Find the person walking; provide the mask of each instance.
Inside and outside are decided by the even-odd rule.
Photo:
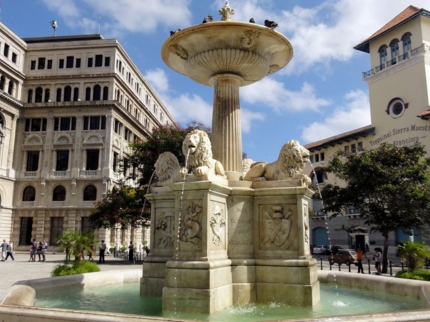
[[[133,261],[134,257],[133,259],[134,253],[133,244],[131,240],[130,243],[128,247],[129,249],[129,261]]]
[[[104,263],[105,263],[105,256],[106,244],[104,240],[102,240],[102,241],[99,247],[100,247],[99,254],[99,264]]]
[[[33,239],[30,250],[30,256],[29,263],[30,261],[34,262],[35,261],[35,257],[38,245],[37,241],[35,240],[37,239]]]
[[[48,244],[46,243],[45,239],[43,239],[42,244],[42,254],[41,252],[42,257],[42,261],[45,261],[46,259],[46,253],[48,248]],[[39,258],[40,260],[40,256],[39,254]]]
[[[4,238],[2,245],[1,243],[1,249],[2,253],[1,257],[1,261],[5,261],[6,254],[8,246],[8,244]]]
[[[360,273],[360,271],[363,275],[364,273],[362,261],[362,258],[363,256],[369,259],[366,255],[365,251],[363,249],[359,249],[357,252],[358,269],[358,273]]]
[[[375,267],[377,270],[376,276],[377,275],[381,275],[381,258],[382,260],[381,248],[377,247],[373,250],[375,250],[374,257],[375,263]]]
[[[14,254],[13,247],[13,243],[14,242],[10,241],[7,248],[7,254],[5,260],[7,260],[10,255],[11,258],[13,262],[14,260],[13,252]]]

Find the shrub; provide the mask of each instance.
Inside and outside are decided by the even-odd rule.
[[[62,276],[80,274],[95,272],[99,272],[101,270],[100,269],[96,263],[84,260],[85,261],[76,261],[71,265],[64,264],[62,265],[57,265],[51,273],[52,278],[53,277],[58,276]]]
[[[406,261],[409,271],[414,271],[415,269],[423,266],[426,257],[430,257],[430,250],[428,246],[423,243],[409,241],[403,245],[398,245],[397,247],[399,251],[400,257],[401,259]]]
[[[416,269],[413,271],[408,271],[410,270],[404,271],[400,271],[396,273],[395,277],[408,279],[421,280],[426,281],[430,281],[430,270],[424,269]]]

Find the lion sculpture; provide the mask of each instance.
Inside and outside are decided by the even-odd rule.
[[[182,175],[193,174],[197,177],[207,176],[209,180],[211,176],[218,176],[225,177],[225,172],[222,164],[218,161],[212,158],[212,153],[211,142],[206,132],[197,129],[188,133],[183,142],[182,149],[183,155],[188,156],[187,167],[182,168],[180,172]]]
[[[292,140],[283,145],[278,158],[279,159],[272,163],[258,162],[253,164],[250,169],[246,174],[244,178],[245,181],[268,181],[292,179],[302,179],[306,186],[310,184],[311,182],[310,178],[306,175],[302,174],[304,167],[309,160],[310,152],[298,143],[296,140]]]
[[[177,158],[173,153],[169,152],[165,152],[160,154],[154,166],[155,168],[155,173],[158,177],[158,181],[155,185],[163,185],[177,181],[178,177],[178,173],[181,168]]]

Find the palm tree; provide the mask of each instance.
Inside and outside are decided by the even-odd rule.
[[[66,252],[66,264],[70,261],[71,256],[73,255],[76,261],[83,260],[86,252],[91,252],[95,244],[94,237],[94,233],[90,232],[82,234],[78,231],[68,229],[63,235],[58,238],[57,243],[60,247],[60,249]]]

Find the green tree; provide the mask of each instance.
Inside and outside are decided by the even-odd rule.
[[[205,131],[210,135],[210,129],[197,122],[191,122],[184,129],[178,125],[165,125],[154,129],[151,136],[144,142],[136,142],[131,145],[133,153],[127,160],[122,161],[123,171],[131,174],[125,181],[118,182],[116,187],[109,191],[102,201],[96,203],[96,208],[89,218],[90,222],[94,228],[110,228],[119,227],[123,229],[130,227],[149,226],[150,214],[150,203],[145,199],[144,195],[149,191],[149,185],[157,180],[154,175],[155,168],[154,167],[158,157],[161,153],[169,151],[177,157],[180,164],[185,164],[185,157],[182,152],[182,144],[185,137],[189,132],[195,129],[199,129]],[[131,181],[136,183],[132,187],[125,183]]]
[[[328,163],[324,170],[329,173],[333,173],[348,184],[344,187],[328,184],[321,190],[321,197],[317,191],[314,198],[323,200],[325,211],[330,213],[333,217],[345,214],[346,208],[352,206],[358,211],[372,231],[380,232],[384,238],[383,261],[382,272],[387,273],[388,253],[388,234],[400,227],[404,229],[419,228],[424,234],[427,232],[426,225],[430,223],[430,183],[429,178],[430,158],[425,157],[426,153],[423,146],[403,147],[398,147],[384,143],[381,147],[370,151],[351,153],[346,155],[342,152],[338,152]]]
[[[85,252],[92,252],[95,244],[94,237],[94,233],[91,232],[83,234],[77,231],[71,229],[67,229],[65,233],[58,238],[57,243],[60,247],[61,250],[66,252],[66,264],[70,261],[72,255],[75,261],[83,260],[85,256]]]
[[[430,248],[426,244],[417,242],[408,241],[403,245],[398,245],[397,248],[399,250],[399,254],[401,259],[406,261],[409,271],[413,271],[417,268],[422,267],[425,261],[425,258],[430,258]]]

